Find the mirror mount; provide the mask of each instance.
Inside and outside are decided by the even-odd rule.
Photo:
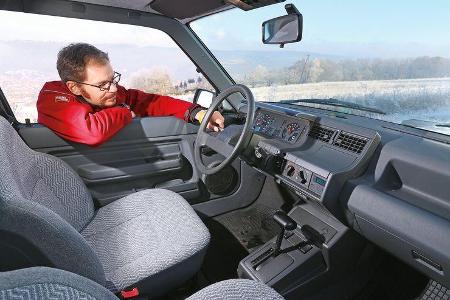
[[[285,7],[287,13],[290,14],[294,14],[298,16],[302,17],[302,15],[295,6],[294,4],[286,4]]]

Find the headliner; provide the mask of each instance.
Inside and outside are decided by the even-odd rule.
[[[106,6],[117,7],[146,12],[156,13],[180,20],[184,23],[193,20],[197,18],[234,7],[222,0],[72,0],[78,2],[96,4]]]

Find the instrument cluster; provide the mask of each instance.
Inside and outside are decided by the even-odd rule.
[[[288,143],[293,144],[298,140],[306,126],[305,121],[297,119],[279,115],[268,111],[259,110],[256,115],[253,128],[255,133],[260,133],[267,136],[279,139]]]

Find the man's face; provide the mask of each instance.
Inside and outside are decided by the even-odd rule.
[[[97,87],[81,84],[79,84],[79,93],[85,100],[91,104],[103,108],[113,107],[116,103],[117,86],[112,83],[109,90],[102,91]],[[85,79],[82,83],[93,84],[91,85],[101,86],[108,82],[112,81],[114,74],[114,72],[109,62],[105,63],[100,63],[92,61],[86,65],[85,70]]]

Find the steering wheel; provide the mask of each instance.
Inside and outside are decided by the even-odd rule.
[[[252,128],[255,112],[255,102],[252,94],[249,88],[240,84],[236,84],[224,90],[214,98],[201,123],[197,135],[194,147],[194,158],[195,164],[201,173],[209,175],[216,173],[231,163],[242,151],[248,144],[252,135],[251,126]],[[208,133],[206,130],[209,120],[219,105],[229,96],[237,92],[241,93],[247,100],[247,117],[244,125],[238,127],[238,132],[240,132],[239,138],[237,142],[234,146],[230,144],[231,139],[229,135],[237,136],[236,130],[229,130],[227,129],[233,126],[226,127],[222,132],[217,133],[212,131]],[[219,164],[215,166],[206,166],[202,160],[201,150],[205,147],[208,147],[226,158]]]

